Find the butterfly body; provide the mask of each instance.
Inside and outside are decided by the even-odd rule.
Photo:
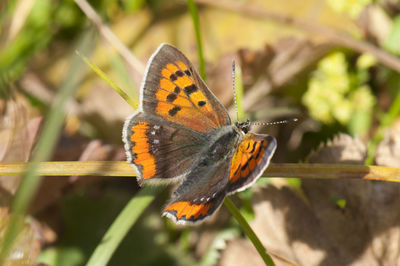
[[[157,50],[149,61],[141,91],[141,104],[139,110],[125,121],[123,133],[123,139],[129,162],[136,167],[139,185],[155,181],[180,184],[162,213],[178,223],[194,223],[202,220],[211,215],[218,209],[226,195],[243,190],[255,182],[268,165],[270,159],[276,147],[276,141],[272,136],[248,133],[250,126],[248,122],[232,124],[227,112],[207,87],[186,57],[174,47],[164,43]]]

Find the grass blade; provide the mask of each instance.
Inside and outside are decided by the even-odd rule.
[[[43,130],[34,153],[31,161],[27,166],[27,170],[24,176],[13,200],[11,209],[12,215],[10,223],[4,237],[4,243],[0,252],[0,265],[3,265],[22,227],[23,221],[23,217],[31,200],[39,185],[41,180],[38,170],[41,162],[48,159],[55,145],[64,121],[64,107],[68,99],[74,95],[81,72],[82,64],[78,58],[74,58],[69,71],[51,107],[44,125]],[[89,37],[84,38],[79,45],[82,49],[86,51],[90,44],[90,35],[86,35]]]
[[[275,265],[272,259],[268,254],[265,248],[255,233],[237,208],[230,199],[231,198],[226,197],[224,201],[224,204],[239,224],[246,235],[251,241],[264,261],[266,265],[270,266],[274,266]]]
[[[187,0],[189,11],[190,12],[194,27],[195,31],[197,46],[198,50],[199,66],[199,72],[204,81],[206,81],[207,77],[206,75],[204,58],[203,53],[202,43],[200,31],[199,21],[197,9],[196,5],[193,0]]]
[[[114,221],[91,256],[87,264],[85,265],[89,266],[106,265],[123,239],[142,213],[153,200],[158,193],[162,190],[162,187],[157,187],[145,186],[133,197]]]
[[[138,93],[136,93],[140,90],[134,85],[129,73],[128,72],[122,58],[116,53],[115,53],[111,55],[111,66],[115,71],[121,81],[122,86],[131,99],[131,100],[135,102],[135,104],[134,109],[136,105],[137,106],[136,102],[138,101],[139,97]]]
[[[94,71],[103,79],[128,103],[136,110],[138,107],[137,103],[130,97],[129,97],[127,93],[116,84],[109,78],[107,76],[105,73],[92,63],[90,61],[88,58],[82,55],[78,52],[77,53],[85,62],[87,64],[91,67],[93,71]]]

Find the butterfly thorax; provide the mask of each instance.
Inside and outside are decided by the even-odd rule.
[[[237,146],[238,146],[244,135],[244,133],[235,125],[230,125],[219,129],[216,133],[212,138],[208,147],[205,147],[204,154],[206,156],[203,156],[204,160],[200,163],[206,164],[210,163],[214,163],[221,160],[225,160],[231,157]]]

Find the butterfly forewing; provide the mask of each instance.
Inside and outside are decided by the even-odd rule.
[[[208,132],[226,125],[231,124],[230,119],[224,107],[217,101],[215,97],[207,87],[187,58],[173,46],[166,44],[162,44],[159,48],[150,61],[143,88],[142,103],[143,112],[153,115],[158,116],[171,122],[176,123],[195,130],[204,132]]]

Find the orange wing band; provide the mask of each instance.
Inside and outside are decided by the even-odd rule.
[[[156,172],[156,165],[154,156],[150,152],[150,148],[146,134],[149,128],[148,123],[140,122],[139,124],[135,125],[131,128],[132,134],[130,139],[134,144],[132,148],[132,153],[134,154],[134,158],[133,162],[137,165],[142,166],[142,179],[149,179],[155,176]]]
[[[202,217],[206,216],[211,207],[211,203],[199,204],[190,204],[190,202],[186,201],[177,201],[179,202],[175,202],[170,205],[166,207],[165,212],[169,212],[174,215],[176,216],[177,220],[185,219],[186,220],[190,220],[194,219],[195,220]]]

